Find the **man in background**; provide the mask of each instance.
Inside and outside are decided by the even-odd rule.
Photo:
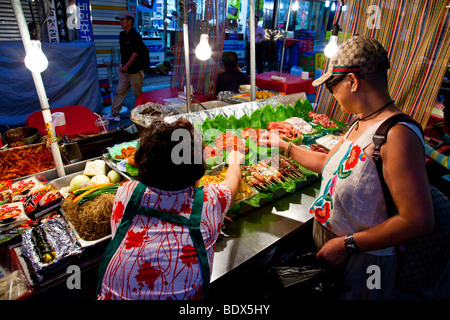
[[[217,80],[216,89],[216,94],[222,91],[229,91],[238,92],[240,85],[245,84],[249,84],[249,80],[247,75],[241,72],[238,66],[238,57],[235,51],[227,51],[222,54],[222,61],[224,72],[220,73]]]
[[[134,17],[132,13],[128,11],[124,11],[114,18],[120,21],[120,25],[123,30],[120,34],[119,39],[121,58],[121,65],[119,71],[119,78],[115,96],[111,108],[111,113],[106,117],[110,121],[120,121],[120,115],[119,115],[123,102],[131,88],[136,99],[142,92],[144,73],[144,44],[140,35],[133,27],[134,21]]]

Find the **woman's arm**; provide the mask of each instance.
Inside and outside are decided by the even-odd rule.
[[[232,150],[229,154],[227,159],[228,167],[225,177],[222,183],[229,187],[231,194],[231,201],[233,202],[238,192],[241,176],[241,170],[240,165],[244,160],[244,155],[237,151]]]
[[[303,149],[293,144],[290,151],[290,157],[302,166],[310,170],[320,174],[325,164],[337,148],[339,146],[335,146],[328,154],[316,152],[309,150]],[[288,147],[289,143],[283,140],[273,133],[267,132],[261,136],[260,140],[260,144],[269,146],[278,147],[281,152],[284,153]]]
[[[353,236],[361,252],[365,252],[397,245],[404,242],[428,233],[433,230],[434,220],[432,202],[424,161],[424,150],[420,141],[416,134],[404,125],[396,125],[389,131],[387,140],[381,149],[381,156],[383,160],[383,175],[391,193],[399,213],[378,225],[363,231],[357,232]],[[339,237],[328,241],[319,252],[318,257],[326,260],[335,265],[342,263],[348,255],[344,248],[344,237]]]

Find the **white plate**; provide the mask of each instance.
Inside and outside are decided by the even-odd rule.
[[[123,160],[118,163],[117,162],[117,167],[120,171],[125,172],[126,172],[126,167],[127,159]]]
[[[330,134],[330,135],[325,136],[320,138],[316,140],[316,142],[329,150],[335,145],[338,143],[340,138]]]

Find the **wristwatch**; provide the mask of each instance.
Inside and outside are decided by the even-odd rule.
[[[346,236],[344,240],[345,245],[345,249],[348,253],[352,254],[359,253],[360,251],[359,247],[357,245],[352,233],[351,235]]]

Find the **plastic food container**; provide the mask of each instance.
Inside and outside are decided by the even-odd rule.
[[[107,133],[109,130],[109,122],[107,119],[103,119],[97,118],[95,121],[95,125],[98,130],[98,133],[103,134]]]
[[[22,300],[30,296],[34,291],[30,283],[25,275],[21,265],[14,250],[10,250],[8,247],[0,248],[0,300]]]

